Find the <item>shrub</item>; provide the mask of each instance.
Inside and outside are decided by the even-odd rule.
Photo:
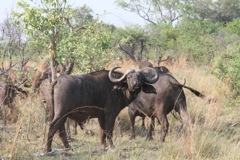
[[[230,33],[235,34],[239,36],[240,36],[240,18],[233,20],[232,22],[228,23],[226,27],[229,32]]]
[[[239,95],[240,93],[240,52],[240,48],[239,44],[235,43],[231,45],[228,45],[226,54],[223,54],[216,58],[214,66],[215,66],[214,72],[213,73],[219,78],[223,81],[229,84],[231,88],[235,91],[236,91],[236,95]]]

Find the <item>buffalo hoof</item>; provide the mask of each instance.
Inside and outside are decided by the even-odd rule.
[[[103,152],[105,152],[115,148],[115,146],[114,145],[111,145],[107,146],[102,146],[100,150]]]
[[[147,137],[146,140],[149,141],[153,140],[153,137]]]
[[[106,149],[109,150],[116,148],[115,147],[113,144],[108,146],[107,145]]]
[[[50,149],[46,149],[46,152],[45,153],[53,152],[52,151],[51,147]]]
[[[69,150],[73,151],[73,149],[69,144],[68,147],[67,147],[63,150],[69,151]]]
[[[85,133],[87,135],[94,136],[96,134],[91,130],[86,130]]]
[[[141,129],[144,131],[148,129],[144,126],[143,125]]]
[[[74,142],[76,140],[74,138],[70,137],[68,139],[69,142]]]
[[[130,136],[129,140],[134,140],[135,139],[135,135],[131,135],[133,136]]]
[[[54,156],[58,153],[57,152],[56,150],[52,151],[45,152],[44,156]]]

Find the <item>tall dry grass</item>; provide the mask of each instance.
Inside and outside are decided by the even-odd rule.
[[[85,159],[111,159],[148,160],[183,159],[201,160],[210,159],[229,159],[234,160],[240,159],[240,117],[240,108],[228,105],[232,97],[232,93],[228,86],[209,73],[206,68],[199,68],[188,62],[183,58],[181,58],[172,65],[166,65],[177,80],[182,84],[186,78],[186,85],[194,88],[206,95],[204,99],[199,98],[189,91],[184,89],[187,99],[188,111],[190,116],[191,126],[191,134],[187,136],[178,132],[181,123],[170,114],[168,116],[170,126],[170,130],[166,138],[166,142],[162,144],[159,140],[161,130],[160,125],[156,125],[153,141],[145,141],[147,130],[142,130],[140,124],[140,117],[136,121],[136,132],[137,136],[135,140],[129,140],[130,131],[128,115],[126,107],[120,114],[122,119],[121,123],[123,127],[123,137],[119,136],[114,130],[114,141],[115,147],[104,151],[100,149],[99,127],[97,121],[94,119],[84,126],[95,134],[88,134],[78,128],[78,134],[73,136],[70,143],[74,149],[73,151],[58,150],[55,156],[42,156],[45,142],[44,137],[46,133],[45,128],[45,111],[40,99],[34,96],[29,97],[25,100],[17,99],[16,104],[16,114],[12,115],[17,117],[16,123],[9,124],[6,128],[0,130],[0,159]],[[125,60],[119,64],[112,64],[112,66],[122,66],[122,71],[132,68],[137,68],[137,65]],[[57,134],[54,136],[53,149],[62,148],[62,144]]]

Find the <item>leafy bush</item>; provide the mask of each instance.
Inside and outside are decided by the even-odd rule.
[[[223,54],[216,58],[215,63],[216,61],[215,66],[214,74],[218,76],[221,80],[227,83],[231,86],[233,90],[235,90],[238,96],[240,93],[240,48],[239,44],[235,43],[233,44],[228,46],[226,54]]]
[[[213,57],[213,51],[219,50],[217,49],[216,36],[218,31],[221,27],[221,25],[219,24],[213,23],[209,21],[201,20],[183,20],[177,27],[179,31],[179,35],[177,39],[177,46],[178,52],[185,54],[190,57],[198,64],[205,64],[210,62],[212,57]]]
[[[116,30],[114,36],[115,46],[126,58],[130,58],[132,61],[137,62],[141,61],[146,53],[146,45],[149,41],[149,38],[146,33],[141,27],[137,26],[130,26],[132,27],[127,27],[123,29],[120,28]]]
[[[104,24],[100,23],[95,23],[97,24],[91,25],[89,26],[80,33],[76,33],[71,35],[65,39],[61,41],[59,46],[63,46],[59,48],[59,57],[60,61],[73,60],[74,60],[75,63],[78,69],[79,70],[83,73],[102,69],[107,66],[107,64],[113,60],[113,56],[109,55],[112,53],[110,51],[112,43],[111,31],[108,30]],[[81,34],[81,36],[78,35]]]
[[[233,34],[235,34],[239,36],[240,36],[240,18],[233,20],[232,22],[228,23],[226,27],[229,32]]]

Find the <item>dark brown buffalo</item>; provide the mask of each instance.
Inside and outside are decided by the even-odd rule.
[[[135,122],[135,118],[138,116],[140,116],[142,121],[142,125],[141,123],[142,129],[143,129],[147,128],[145,126],[145,119],[147,116],[147,115],[139,110],[135,107],[131,108],[133,106],[131,105],[128,109],[129,115],[131,119],[131,122],[134,123],[130,126],[134,126]],[[153,67],[153,64],[151,62],[147,61],[142,61],[139,65],[139,69],[145,68],[146,67],[150,67],[156,69],[156,71],[160,74],[162,73],[166,73],[171,74],[168,68],[164,67],[166,66],[161,66]],[[135,138],[135,133],[134,133],[135,131],[134,127],[130,127],[132,128],[132,133],[133,133],[131,137],[129,138],[131,139]],[[153,117],[152,124],[154,128],[154,118]],[[158,63],[159,66],[160,62],[160,60]]]
[[[135,131],[134,127],[135,121],[136,116],[147,116],[151,118],[151,122],[154,122],[155,117],[162,126],[162,133],[160,137],[160,141],[165,141],[165,137],[168,131],[169,125],[167,118],[167,114],[171,112],[173,109],[180,114],[181,119],[183,123],[182,128],[186,128],[188,123],[188,118],[186,100],[183,88],[189,89],[192,92],[199,97],[205,97],[201,93],[191,88],[181,84],[172,76],[166,73],[162,73],[159,69],[159,78],[157,82],[152,85],[156,90],[156,94],[145,94],[144,92],[140,92],[137,97],[129,106],[128,111],[131,123],[131,128],[132,130],[130,139],[135,138]],[[152,133],[154,124],[151,124],[147,135],[147,139],[152,139]]]
[[[13,64],[12,63],[11,61],[4,64],[3,63],[1,68],[0,66],[0,75],[2,78],[3,79],[9,82],[10,82],[16,86],[31,87],[29,86],[30,80],[30,78],[29,78],[32,72],[33,74],[34,70],[35,69],[28,64],[28,59],[24,59],[24,60],[19,61]]]
[[[158,79],[158,74],[151,68],[147,68],[140,70],[129,70],[125,73],[115,72],[118,67],[115,67],[109,71],[105,70],[79,76],[75,76],[63,75],[57,78],[52,84],[53,92],[54,114],[52,122],[50,123],[47,142],[46,149],[47,152],[51,151],[52,140],[55,133],[59,130],[59,135],[65,147],[70,149],[70,146],[67,140],[66,136],[64,123],[68,117],[78,122],[80,125],[90,118],[98,118],[100,129],[101,144],[106,148],[106,137],[109,141],[110,145],[113,145],[112,138],[112,134],[115,121],[116,118],[122,109],[130,103],[138,94],[142,90],[147,93],[155,93],[155,89],[150,84],[155,83]]]
[[[54,118],[50,116],[54,115],[52,114],[53,110],[52,112],[53,107],[52,106],[52,90],[51,86],[52,87],[50,79],[44,79],[41,83],[39,89],[40,91],[40,95],[42,99],[43,103],[47,104],[46,105],[45,107],[46,115],[46,120],[48,121],[50,121]],[[77,123],[75,123],[74,126],[74,133],[77,134]],[[68,131],[69,133],[70,131],[69,126],[69,122],[67,125]],[[83,125],[80,125],[81,129],[83,129]]]
[[[47,64],[47,61],[45,61],[42,65],[42,71],[41,73],[38,69],[35,74],[34,81],[37,83],[33,83],[33,88],[36,92],[36,90],[39,86],[40,96],[42,101],[45,105],[46,119],[44,120],[49,121],[51,121],[53,117],[51,117],[52,113],[52,102],[51,83],[51,79],[52,73],[51,75],[51,70]],[[57,73],[63,74],[67,74],[67,75],[71,74],[72,70],[73,70],[74,64],[73,62],[68,62],[64,64],[62,63],[54,62],[56,63],[54,66]],[[66,126],[69,138],[71,138],[70,125],[70,121],[68,118]],[[78,123],[74,122],[74,133],[76,136],[77,132],[77,124]],[[79,126],[81,127],[82,130],[83,128],[83,126]]]
[[[46,119],[47,121],[51,121],[53,117],[51,117],[52,115],[52,92],[51,83],[50,79],[46,79],[42,80],[42,81],[39,87],[40,94],[41,100],[41,101],[46,104],[45,108],[46,114]]]
[[[162,60],[160,59],[158,62],[158,66],[156,66],[154,67],[152,63],[148,61],[143,61],[139,63],[139,69],[141,69],[147,67],[155,68],[159,70],[161,72],[165,73],[169,73],[170,75],[170,73],[169,69],[164,66],[159,66],[161,62],[165,61],[168,59]]]
[[[139,63],[139,68],[141,69],[142,68],[149,67],[153,67],[153,64],[151,62],[147,61],[143,61]]]
[[[3,121],[4,125],[6,125],[7,119],[4,106],[5,107],[7,106],[11,111],[13,108],[13,101],[17,93],[21,93],[25,95],[26,96],[27,94],[28,93],[17,86],[12,84],[12,83],[4,81],[5,80],[0,79],[0,108],[3,113],[2,112],[3,116]]]
[[[42,63],[41,61],[33,77],[31,86],[35,93],[36,90],[37,92],[37,90],[44,79],[51,79],[52,73],[52,71],[49,63],[49,59],[45,59]],[[72,71],[74,66],[74,62],[66,62],[65,64],[55,61],[54,62],[53,66],[56,73],[61,74],[66,74],[70,75]]]
[[[41,83],[39,88],[40,90],[40,94],[42,98],[42,102],[45,104],[46,120],[47,121],[51,121],[53,118],[51,113],[53,112],[52,109],[53,109],[52,105],[52,101],[51,84],[50,79],[44,79]],[[77,135],[77,126],[78,126],[77,122],[72,120],[68,118],[66,124],[66,131],[68,135],[68,136],[70,140],[72,136],[71,133],[70,125],[73,125],[73,131],[74,135]],[[120,124],[120,120],[118,116],[116,119],[115,126],[117,130],[118,135],[121,136],[122,136],[122,130]],[[84,123],[82,123],[81,125],[80,123],[80,127],[83,131],[84,127]],[[93,133],[93,131],[87,130],[86,129],[86,133],[90,132]],[[72,122],[74,123],[71,123]]]
[[[0,79],[0,106],[5,105],[6,105],[10,108],[14,108],[12,107],[13,99],[14,98],[16,94],[15,95],[15,90],[13,85],[8,83],[3,80]]]
[[[41,83],[39,88],[40,90],[40,94],[42,98],[43,103],[47,105],[45,107],[46,117],[46,121],[51,121],[53,117],[51,117],[52,115],[52,111],[53,107],[52,107],[51,84],[50,79],[44,79]],[[72,120],[71,121],[68,117],[66,125],[66,129],[68,134],[69,139],[71,139],[71,131],[70,127],[71,123],[73,126],[73,131],[74,135],[77,135],[77,126],[78,126],[76,121],[72,124]],[[115,126],[117,130],[118,135],[121,136],[122,136],[122,131],[121,127],[119,123],[120,123],[120,119],[118,116],[116,119]],[[80,127],[83,131],[84,128],[83,126],[84,124],[83,122],[80,126]],[[88,130],[87,129],[86,133],[91,132],[93,132]]]

